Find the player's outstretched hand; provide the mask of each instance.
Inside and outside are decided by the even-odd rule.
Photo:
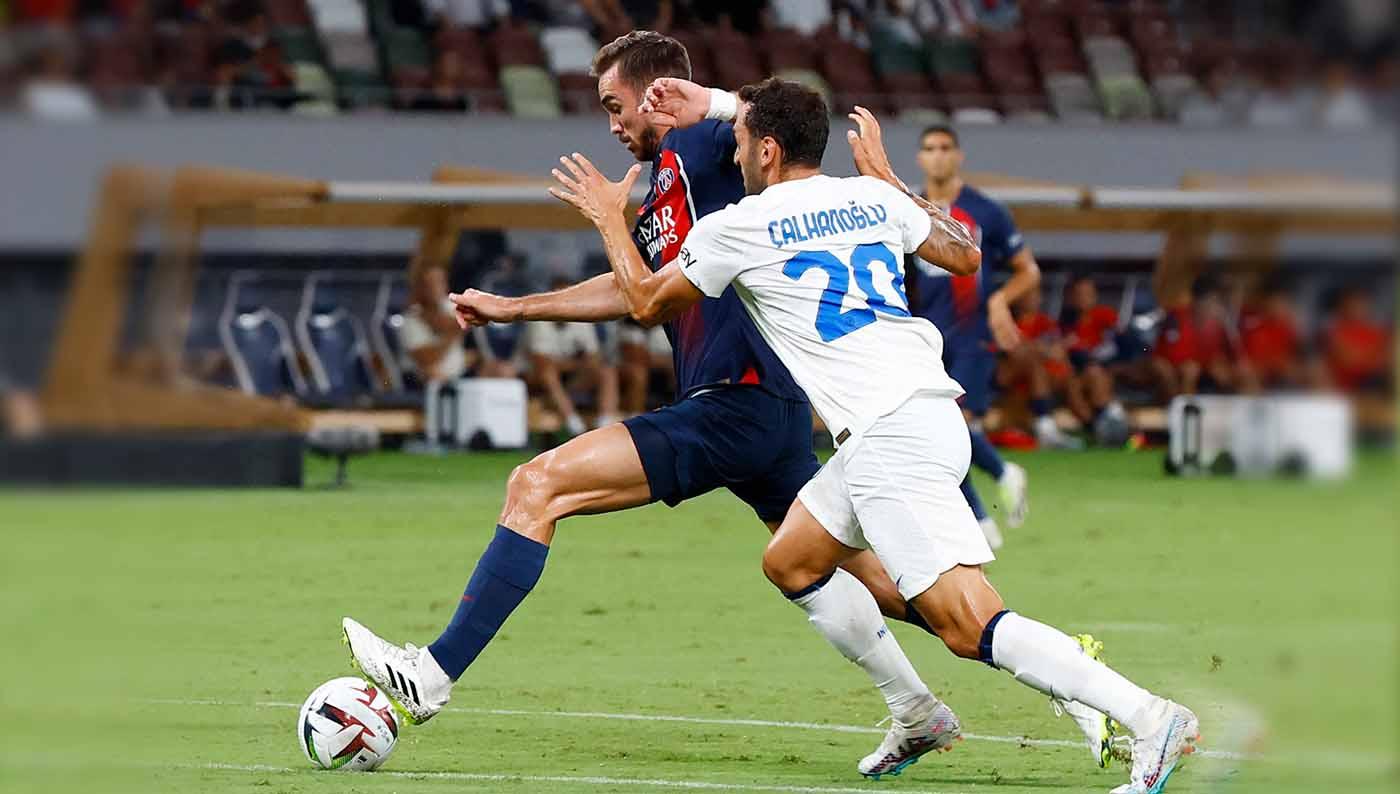
[[[856,105],[853,112],[847,115],[857,125],[857,129],[848,131],[847,138],[851,146],[858,174],[874,177],[894,184],[900,182],[895,174],[882,141],[882,133],[879,122],[868,109]]]
[[[709,90],[691,81],[678,78],[657,78],[646,88],[643,101],[639,107],[640,112],[658,114],[678,128],[691,126],[703,120],[708,113],[711,99]]]
[[[1002,351],[1010,352],[1022,345],[1023,337],[1005,300],[998,300],[1002,296],[994,295],[992,299],[988,301],[988,323],[995,342]]]
[[[464,330],[494,322],[508,323],[518,321],[520,313],[515,299],[476,290],[470,289],[462,293],[449,293],[449,299],[453,304],[454,312],[458,325]]]
[[[576,152],[569,157],[560,157],[560,162],[569,173],[565,173],[556,167],[551,172],[559,186],[549,188],[549,193],[556,198],[573,206],[596,226],[601,227],[610,217],[622,215],[627,205],[631,190],[641,171],[641,164],[634,164],[620,182],[611,182],[584,156]]]

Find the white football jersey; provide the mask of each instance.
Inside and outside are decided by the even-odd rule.
[[[910,316],[904,290],[903,255],[915,251],[930,234],[931,219],[914,201],[886,183],[871,177],[838,178],[819,175],[778,184],[701,219],[692,229],[678,256],[682,271],[706,296],[717,297],[732,283],[764,339],[786,365],[832,433],[860,433],[876,419],[896,409],[914,392],[924,390],[956,399],[964,390],[943,370],[941,334],[929,321]]]

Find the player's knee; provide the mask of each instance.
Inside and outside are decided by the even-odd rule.
[[[544,453],[527,462],[516,467],[509,477],[507,487],[507,498],[508,512],[530,521],[549,520],[551,511],[558,495],[557,478],[552,474],[549,459],[552,453]]]
[[[805,574],[802,566],[784,552],[781,546],[770,543],[766,549],[762,559],[763,573],[773,585],[783,593],[794,593],[808,586],[819,577]]]

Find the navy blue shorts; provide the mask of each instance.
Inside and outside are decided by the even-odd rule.
[[[972,348],[959,349],[953,348],[945,348],[943,356],[945,368],[949,376],[959,383],[965,392],[964,397],[959,401],[962,408],[973,416],[979,418],[985,415],[989,409],[992,396],[993,382],[997,361],[996,354],[990,351]]]
[[[781,521],[801,489],[820,469],[812,448],[812,418],[808,404],[776,397],[758,387],[734,386],[720,388],[624,421],[636,445],[651,489],[651,500],[673,505],[723,486],[754,509],[760,519],[767,522]]]

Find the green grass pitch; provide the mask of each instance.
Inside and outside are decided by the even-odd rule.
[[[384,770],[362,775],[313,771],[297,749],[294,709],[319,682],[351,672],[337,623],[347,613],[395,639],[429,642],[449,616],[494,523],[514,454],[436,458],[386,454],[354,463],[347,491],[0,491],[1,561],[0,791],[336,792],[871,792],[920,793],[1105,791],[1126,779],[1126,770],[1093,768],[1070,722],[1006,675],[948,655],[934,639],[899,623],[893,629],[927,681],[960,715],[971,738],[878,784],[859,779],[854,764],[879,741],[883,704],[858,669],[842,660],[763,579],[758,562],[767,534],[745,507],[723,492],[671,509],[660,506],[563,523],[540,585],[459,685],[450,710],[422,728],[407,728]],[[1106,642],[1109,661],[1139,682],[1199,710],[1207,751],[1174,777],[1168,791],[1393,791],[1396,773],[1396,473],[1393,456],[1371,457],[1346,485],[1165,478],[1156,453],[1042,454],[1018,458],[1031,472],[1032,513],[988,572],[1012,608],[1071,631],[1091,631]],[[313,461],[310,480],[326,481],[330,471]]]

